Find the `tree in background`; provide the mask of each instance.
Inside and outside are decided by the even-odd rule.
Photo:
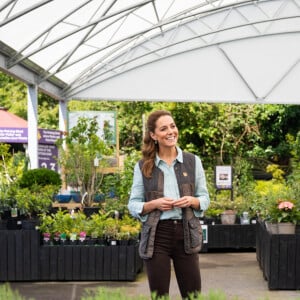
[[[99,137],[97,134],[99,127],[98,123],[96,119],[79,118],[77,125],[73,127],[65,137],[56,141],[59,148],[59,154],[58,163],[61,168],[65,183],[69,186],[81,192],[81,196],[86,195],[84,204],[87,206],[92,206],[95,195],[98,193],[103,179],[103,175],[102,168],[106,166],[105,156],[111,154],[113,149],[109,142],[103,137]]]
[[[190,151],[201,156],[206,168],[217,164],[235,164],[236,160],[243,158],[260,157],[275,163],[288,164],[291,150],[291,146],[288,142],[288,136],[296,137],[300,129],[300,106],[294,105],[244,104],[200,103],[149,102],[93,101],[69,101],[68,110],[84,110],[117,111],[121,153],[130,153],[131,149],[140,150],[143,134],[143,118],[154,109],[166,109],[171,111],[180,130],[180,137],[179,142],[182,148]],[[0,105],[6,107],[12,112],[26,119],[27,115],[27,97],[25,85],[4,74],[0,73]],[[39,95],[39,126],[45,128],[58,128],[58,102],[45,95]]]
[[[0,73],[0,106],[4,107],[12,113],[26,120],[27,120],[27,88],[25,84],[1,72]],[[58,129],[59,124],[58,119],[58,101],[45,94],[39,93],[38,96],[38,124],[39,128],[52,129]]]

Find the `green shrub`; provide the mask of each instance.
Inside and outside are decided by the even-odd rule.
[[[34,169],[26,171],[23,174],[19,181],[19,184],[21,188],[29,188],[29,189],[34,185],[44,186],[48,185],[61,186],[62,182],[60,175],[56,172],[52,170],[44,168],[40,168],[38,169]]]

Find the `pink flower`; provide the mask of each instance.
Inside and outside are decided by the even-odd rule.
[[[82,231],[82,233],[81,231],[79,235],[79,239],[82,243],[85,239],[86,237],[86,232]]]
[[[86,232],[82,231],[82,233],[81,231],[79,235],[81,236],[79,237],[85,238],[86,236]]]
[[[51,234],[47,232],[43,233],[43,238],[45,242],[48,242],[50,239]]]
[[[282,201],[284,202],[280,202],[278,206],[278,209],[283,210],[292,210],[294,206],[294,204],[292,202],[288,201]]]

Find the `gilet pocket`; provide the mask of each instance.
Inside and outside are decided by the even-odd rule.
[[[140,254],[141,256],[145,254],[147,251],[148,243],[151,231],[151,226],[147,224],[143,224],[141,232],[141,236],[139,248]]]
[[[199,246],[202,242],[202,228],[198,218],[193,218],[188,221],[189,228],[190,242],[191,249]]]

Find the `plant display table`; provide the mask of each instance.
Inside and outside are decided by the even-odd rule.
[[[50,280],[54,281],[67,280],[118,280],[131,281],[135,280],[136,276],[142,269],[143,265],[138,253],[138,245],[118,246],[76,245],[63,245],[49,246],[41,245],[41,241],[40,232],[33,230],[0,230],[0,281],[46,281]]]
[[[295,234],[272,234],[266,230],[265,224],[261,221],[257,224],[257,245],[256,249],[257,259],[262,270],[264,278],[268,281],[268,288],[271,290],[281,289],[283,290],[300,289],[300,241],[299,226],[297,229]]]
[[[207,243],[204,242],[202,252],[208,251],[210,249],[221,249],[230,248],[234,249],[247,248],[255,248],[256,244],[256,224],[252,224],[242,225],[238,224],[228,225],[217,224],[213,225],[207,225]]]

